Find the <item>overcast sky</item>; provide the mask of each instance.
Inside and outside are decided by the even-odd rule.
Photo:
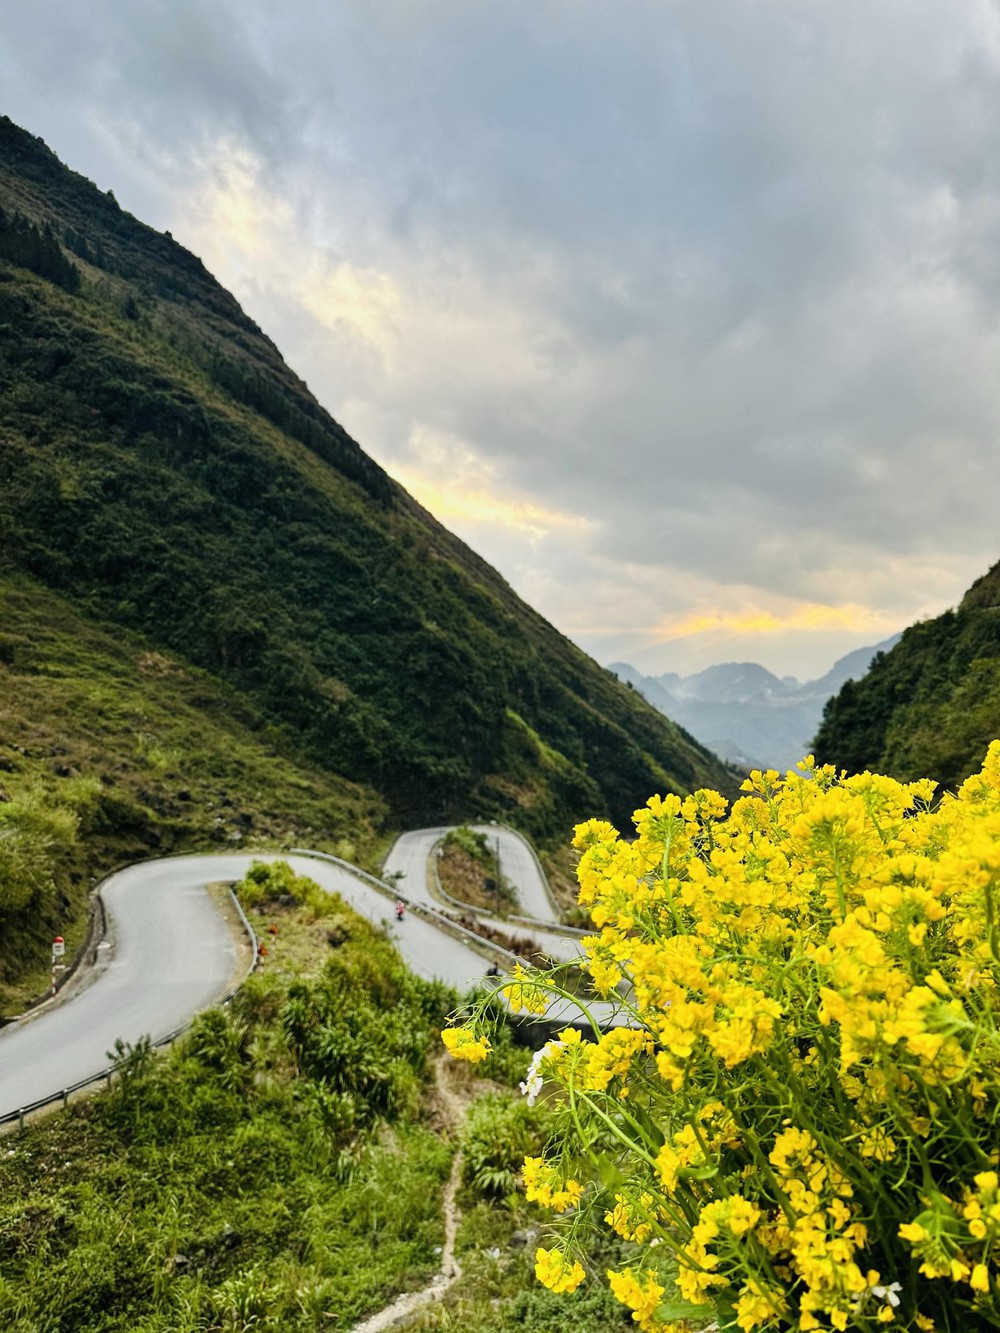
[[[758,660],[781,674],[820,675],[837,656],[953,604],[1000,555],[1000,19],[988,0],[603,0],[40,0],[6,8],[0,46],[1,108],[136,214],[197,252],[362,446],[505,575],[526,599],[601,661],[625,658],[646,671],[691,670],[724,660]]]

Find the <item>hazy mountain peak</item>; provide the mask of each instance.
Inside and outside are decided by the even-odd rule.
[[[821,721],[824,703],[848,680],[862,677],[876,654],[890,650],[901,636],[897,635],[870,647],[853,651],[837,661],[822,678],[800,684],[794,676],[780,678],[756,662],[719,663],[685,677],[671,672],[647,678],[627,663],[615,663],[610,669],[645,695],[651,703],[720,755],[738,765],[783,768],[791,767],[808,752]]]
[[[789,689],[781,680],[761,665],[750,662],[715,664],[683,679],[679,686],[682,697],[708,701],[738,703],[757,697],[781,696]]]

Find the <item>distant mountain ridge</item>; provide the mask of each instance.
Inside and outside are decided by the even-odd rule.
[[[648,678],[627,663],[613,663],[609,669],[647,698],[649,702],[715,752],[735,764],[746,767],[773,767],[782,770],[795,765],[810,749],[822,717],[824,704],[849,680],[861,678],[878,655],[889,651],[900,640],[898,634],[869,648],[858,649],[838,660],[822,678],[802,683],[791,677],[780,678],[759,664],[750,662],[717,664],[686,677],[670,672]]]

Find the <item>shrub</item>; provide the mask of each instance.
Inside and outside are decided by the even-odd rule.
[[[458,848],[490,870],[495,866],[495,858],[484,833],[472,829],[465,825],[450,830],[444,840],[444,846]]]
[[[279,1289],[262,1266],[252,1265],[233,1274],[224,1281],[213,1295],[214,1310],[221,1320],[221,1328],[239,1333],[256,1326],[267,1326],[270,1322],[269,1316],[280,1297]]]
[[[584,1281],[587,1236],[607,1225],[633,1246],[632,1262],[608,1270],[609,1286],[643,1330],[699,1328],[714,1317],[722,1329],[868,1329],[895,1321],[909,1329],[1000,1327],[997,1238],[1000,1234],[1000,901],[1000,742],[993,742],[981,773],[932,807],[933,782],[902,783],[866,772],[850,778],[804,760],[799,774],[753,773],[730,813],[716,792],[652,799],[634,815],[636,837],[627,842],[609,824],[595,820],[578,827],[580,897],[596,927],[581,965],[628,1022],[587,1039],[569,1028],[536,1059],[531,1092],[544,1077],[564,1089],[565,1112],[551,1151],[525,1163],[526,1197],[566,1212],[561,1240],[537,1253],[536,1274],[553,1291],[573,1291]],[[478,1018],[475,1013],[458,1048],[474,1049]]]
[[[308,908],[314,917],[328,915],[343,908],[342,900],[336,895],[327,893],[313,880],[306,876],[297,875],[286,861],[279,860],[274,862],[254,861],[243,880],[236,887],[237,895],[247,909],[274,905],[282,899],[290,899],[292,904]]]
[[[502,1092],[485,1093],[470,1108],[459,1133],[463,1156],[462,1181],[479,1194],[489,1198],[504,1198],[514,1194],[519,1181],[523,1160],[530,1155],[542,1152],[551,1127],[551,1119],[542,1107],[530,1107]]]
[[[223,1009],[215,1008],[206,1011],[196,1017],[185,1039],[185,1050],[213,1074],[221,1087],[228,1091],[242,1089],[250,1076],[250,1069],[247,1057],[247,1029],[239,1020]]]

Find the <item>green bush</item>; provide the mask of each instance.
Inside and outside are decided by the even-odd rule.
[[[525,1157],[539,1154],[546,1144],[551,1128],[551,1115],[544,1106],[529,1107],[525,1101],[501,1092],[483,1094],[470,1108],[460,1131],[460,1143],[463,1154],[462,1181],[476,1193],[487,1198],[502,1199],[515,1194]]]
[[[315,918],[331,914],[343,908],[343,903],[338,895],[326,893],[313,879],[295,873],[285,860],[271,862],[254,861],[243,880],[236,887],[236,892],[244,906],[249,909],[273,906],[283,899],[290,899],[292,905],[307,907]]]
[[[454,847],[464,852],[492,872],[495,868],[495,854],[488,844],[487,835],[463,825],[449,831],[444,840],[444,847]]]

